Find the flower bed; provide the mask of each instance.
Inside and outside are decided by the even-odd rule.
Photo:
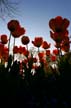
[[[64,18],[60,17],[62,16],[58,16],[54,18],[52,18],[49,22],[50,32],[50,36],[55,42],[55,49],[53,49],[52,53],[49,49],[51,46],[51,44],[44,40],[43,37],[39,36],[36,36],[32,42],[33,46],[33,49],[29,50],[28,46],[30,42],[30,38],[24,34],[26,34],[26,32],[25,28],[21,27],[20,23],[16,20],[12,20],[9,22],[8,22],[7,26],[10,32],[10,35],[8,39],[8,36],[6,34],[2,34],[0,37],[0,82],[1,90],[0,88],[1,94],[0,95],[22,96],[25,98],[25,94],[26,92],[27,99],[30,98],[39,99],[39,100],[45,100],[44,98],[51,97],[52,102],[54,102],[52,101],[56,102],[58,98],[59,100],[60,101],[62,97],[66,99],[69,95],[71,96],[70,90],[71,70],[71,58],[70,45],[70,41],[68,29],[67,29],[70,23],[68,19]],[[17,46],[15,43],[15,39],[21,37],[22,46]],[[11,37],[15,38],[14,39],[13,49],[10,48],[11,41]],[[12,54],[10,51],[12,50]],[[34,101],[33,99],[30,100]],[[41,99],[43,96],[43,99]],[[56,100],[54,100],[55,97]],[[64,103],[66,101],[65,99]],[[49,102],[47,103],[51,103],[51,102]],[[68,85],[69,83],[69,87]],[[28,92],[28,96],[27,94]],[[66,98],[65,96],[66,94]],[[29,101],[30,99],[29,100],[26,101]]]

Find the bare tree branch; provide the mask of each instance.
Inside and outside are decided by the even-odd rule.
[[[0,18],[3,18],[3,16],[11,17],[15,17],[14,16],[19,14],[18,6],[19,2],[20,1],[14,2],[7,0],[0,0]]]

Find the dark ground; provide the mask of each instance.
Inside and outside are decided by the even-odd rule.
[[[34,78],[30,80],[22,79],[20,77],[6,76],[5,77],[1,75],[0,78],[0,105],[2,102],[6,105],[22,105],[23,107],[30,108],[59,108],[63,107],[68,108],[69,106],[71,107],[71,80],[56,79],[56,80],[48,78],[47,80],[47,78],[41,79],[34,79]]]

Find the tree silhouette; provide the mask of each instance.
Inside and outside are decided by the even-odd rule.
[[[0,0],[0,18],[4,19],[5,16],[9,17],[13,17],[13,16],[18,14],[19,11],[16,9],[18,9],[17,5],[18,7],[19,1],[17,0],[16,2],[14,1],[15,2],[8,0]]]

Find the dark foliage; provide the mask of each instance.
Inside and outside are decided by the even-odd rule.
[[[37,69],[36,68],[36,72],[35,75],[30,74],[30,70],[26,69],[27,75],[26,73],[24,79],[22,79],[22,78],[19,74],[19,62],[15,61],[12,65],[12,60],[11,55],[8,62],[7,68],[6,69],[3,65],[0,69],[4,69],[1,71],[0,72],[0,95],[1,101],[9,105],[15,105],[13,104],[19,105],[23,105],[24,107],[35,108],[45,108],[49,107],[56,108],[61,106],[66,107],[70,106],[71,104],[71,86],[70,88],[71,84],[71,80],[69,78],[68,80],[69,76],[70,75],[68,75],[70,71],[69,69],[70,69],[69,65],[67,61],[65,62],[63,62],[63,65],[61,64],[62,62],[60,62],[59,67],[60,65],[60,68],[58,69],[63,69],[65,70],[60,70],[62,73],[60,76],[61,77],[56,78],[56,79],[52,76],[48,76],[48,78],[47,79],[44,75],[44,71],[42,67],[42,66]],[[61,67],[62,66],[67,67],[68,70],[66,70],[66,68]],[[63,60],[63,56],[61,60],[62,61]],[[68,76],[67,78],[66,80],[66,76]],[[62,72],[66,72],[64,73]]]

